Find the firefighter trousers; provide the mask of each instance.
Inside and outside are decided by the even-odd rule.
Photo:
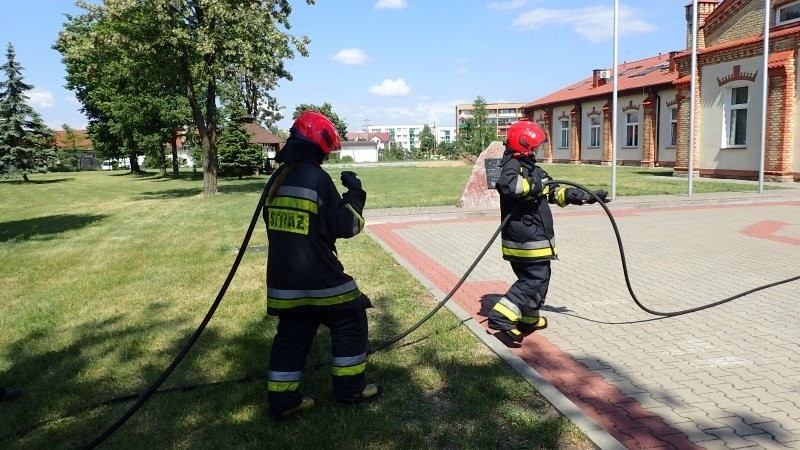
[[[338,399],[345,399],[361,393],[367,385],[365,376],[368,327],[366,311],[362,308],[340,310],[308,312],[279,316],[278,329],[274,338],[270,354],[268,381],[268,399],[270,414],[276,414],[295,407],[301,402],[300,383],[306,359],[320,324],[325,325],[329,329],[331,338],[331,365],[333,394]]]
[[[544,304],[548,289],[551,275],[550,261],[528,263],[510,262],[517,279],[503,297],[495,305],[489,314],[488,324],[490,328],[504,331],[518,328],[524,335],[532,332],[539,316],[539,310]]]

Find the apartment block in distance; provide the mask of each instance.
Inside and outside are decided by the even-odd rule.
[[[366,130],[370,133],[388,133],[390,141],[400,145],[407,151],[420,148],[420,140],[419,136],[426,124],[411,124],[409,125],[368,125]],[[428,125],[431,131],[439,143],[448,143],[455,141],[456,131],[456,127],[448,126],[439,126],[435,124]]]
[[[524,115],[522,109],[527,103],[486,103],[486,109],[487,115],[486,119],[487,123],[495,127],[498,136],[506,136],[508,127]],[[460,104],[456,106],[456,123],[458,127],[462,126],[467,120],[473,118],[473,104]]]

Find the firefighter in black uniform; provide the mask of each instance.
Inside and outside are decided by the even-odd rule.
[[[335,239],[353,237],[363,229],[364,220],[362,216],[366,195],[355,173],[346,171],[341,173],[341,181],[348,191],[341,197],[330,176],[321,166],[332,150],[340,148],[340,139],[333,123],[318,111],[304,111],[294,122],[285,146],[277,153],[276,159],[281,165],[267,183],[268,195],[263,212],[269,244],[267,267],[267,313],[280,319],[270,353],[268,380],[269,413],[277,420],[314,407],[314,397],[300,395],[300,382],[305,361],[319,326],[324,325],[330,330],[332,357],[331,361],[333,394],[338,402],[355,403],[378,398],[384,388],[378,383],[368,383],[365,375],[368,330],[366,310],[372,303],[359,289],[352,277],[346,274],[336,254]]]
[[[488,326],[503,333],[514,341],[519,342],[534,331],[547,328],[547,320],[538,313],[544,304],[551,274],[550,260],[557,258],[552,215],[549,204],[557,204],[561,207],[594,203],[595,197],[577,188],[567,188],[545,183],[551,180],[548,174],[536,164],[535,156],[541,144],[547,141],[545,132],[535,122],[520,120],[510,126],[507,135],[506,148],[501,161],[501,173],[496,185],[500,198],[501,214],[504,218],[511,213],[511,219],[501,233],[503,258],[509,262],[518,279],[493,307],[489,314]],[[607,191],[599,190],[593,193],[606,202]]]

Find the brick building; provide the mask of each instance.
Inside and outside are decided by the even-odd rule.
[[[523,109],[525,116],[540,123],[550,134],[550,147],[545,151],[544,160],[555,162],[610,164],[612,157],[611,140],[612,120],[617,120],[617,163],[625,165],[674,167],[677,174],[687,174],[689,165],[692,19],[692,2],[685,6],[686,28],[686,49],[622,64],[615,70],[594,70],[592,76],[526,105]],[[761,150],[761,124],[764,80],[763,37],[765,10],[765,0],[706,0],[698,3],[697,66],[693,168],[696,174],[701,176],[758,179]],[[771,0],[768,69],[766,147],[764,161],[765,179],[781,181],[800,181],[800,140],[798,136],[797,50],[800,45],[800,0]],[[618,88],[618,113],[612,111],[612,83],[616,71]]]

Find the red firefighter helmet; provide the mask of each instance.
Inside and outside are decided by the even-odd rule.
[[[541,144],[547,142],[547,136],[543,129],[535,122],[525,119],[513,123],[509,128],[507,134],[507,139],[506,144],[508,148],[516,154],[521,154],[535,156]]]
[[[329,154],[333,150],[341,147],[340,140],[337,129],[331,121],[324,115],[318,111],[307,110],[300,114],[293,124],[290,130],[291,136],[297,137],[312,142],[320,147],[325,154]]]

